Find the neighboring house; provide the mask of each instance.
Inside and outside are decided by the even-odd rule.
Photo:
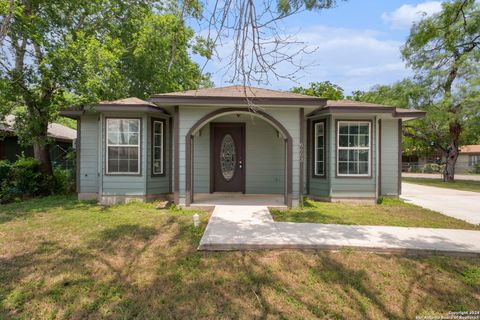
[[[476,163],[480,162],[480,145],[466,145],[460,147],[455,169],[456,173],[461,173],[474,172],[475,168],[474,167]],[[441,152],[437,152],[432,155],[425,156],[413,155],[409,156],[403,155],[403,171],[410,172],[422,172],[424,169],[426,164],[440,164],[445,163],[445,154]]]
[[[79,120],[78,145],[78,195],[81,200],[91,198],[107,204],[127,201],[172,198],[176,204],[190,206],[201,194],[218,193],[227,197],[229,192],[252,194],[282,194],[286,205],[295,207],[303,196],[332,201],[358,199],[373,201],[382,195],[399,195],[401,187],[400,173],[401,161],[401,121],[423,116],[424,112],[353,101],[333,101],[287,92],[240,86],[230,86],[153,95],[148,102],[135,98],[100,103],[90,109],[64,110],[62,114]]]
[[[456,172],[474,172],[475,170],[474,165],[480,162],[480,145],[465,145],[460,147],[459,154],[457,159],[456,168],[455,167]]]
[[[15,116],[9,114],[1,124],[0,122],[0,160],[5,160],[14,161],[23,153],[24,155],[33,157],[33,147],[24,147],[19,144],[13,128],[15,120]],[[50,156],[53,163],[63,164],[65,160],[65,157],[68,151],[72,150],[73,145],[77,135],[76,130],[67,127],[56,123],[50,123],[48,129],[48,136],[54,139],[54,144],[53,142],[50,148]]]

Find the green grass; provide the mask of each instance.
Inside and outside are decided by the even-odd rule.
[[[412,178],[402,178],[403,182],[411,183],[429,186],[436,187],[454,189],[459,190],[476,192],[480,192],[480,181],[464,180],[457,180],[453,182],[445,182],[441,179],[425,178]]]
[[[366,225],[381,225],[411,227],[423,227],[442,228],[465,229],[480,230],[480,226],[473,225],[461,220],[446,216],[434,211],[428,210],[415,205],[406,203],[399,199],[393,198],[384,198],[383,203],[378,205],[372,204],[361,204],[318,202],[310,200],[306,200],[303,208],[288,210],[271,209],[272,217],[277,221],[318,223],[331,224]]]
[[[306,318],[365,319],[403,319],[423,315],[444,314],[449,311],[478,310],[480,291],[480,258],[435,256],[427,257],[376,254],[346,250],[336,252],[283,250],[236,252],[197,252],[196,248],[206,225],[208,214],[200,212],[202,225],[198,230],[191,225],[193,212],[178,210],[157,210],[154,205],[137,203],[106,207],[62,197],[51,197],[0,206],[0,319],[165,319],[238,318],[299,319]]]

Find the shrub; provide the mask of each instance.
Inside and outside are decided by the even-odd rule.
[[[14,186],[24,194],[27,196],[33,196],[50,194],[53,188],[53,179],[40,171],[40,162],[33,158],[20,157],[12,166],[11,177],[11,181]]]
[[[473,168],[474,166],[474,168],[473,172],[477,174],[480,174],[480,162],[476,162],[478,163],[474,164]]]
[[[430,164],[425,164],[423,170],[424,173],[440,173],[441,171],[441,166],[437,164],[433,163],[428,163]]]
[[[11,173],[12,164],[7,160],[0,160],[0,183],[1,183],[5,180],[9,179],[10,171]]]
[[[41,172],[40,162],[38,160],[21,156],[18,160],[11,164],[4,163],[0,164],[0,170],[4,175],[0,184],[0,202],[3,203],[18,199],[32,197],[42,195],[47,195],[52,194],[55,184],[54,178]]]
[[[56,168],[54,168],[53,173],[54,188],[53,192],[56,194],[67,194],[72,191],[75,185],[74,175],[73,175],[71,170]]]

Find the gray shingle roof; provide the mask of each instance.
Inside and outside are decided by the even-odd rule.
[[[249,98],[286,98],[293,99],[297,98],[302,99],[306,99],[304,98],[322,100],[322,99],[306,95],[299,94],[287,91],[283,91],[267,89],[249,86],[235,85],[222,87],[208,88],[167,93],[153,95],[153,97],[169,96],[188,97],[213,97],[236,98],[245,98],[245,96]]]
[[[48,126],[48,136],[49,136],[55,139],[72,141],[77,138],[77,131],[63,125],[56,123],[50,123]],[[2,123],[0,123],[0,130],[11,132],[14,132],[13,128],[15,121],[15,115],[7,115]]]
[[[155,107],[157,106],[147,101],[134,97],[127,97],[129,98],[120,99],[112,101],[103,101],[98,104],[101,105],[123,105],[136,106],[134,105],[143,106],[151,106]]]

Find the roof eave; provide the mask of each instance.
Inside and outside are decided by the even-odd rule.
[[[427,114],[426,113],[425,111],[410,111],[406,112],[398,111],[396,109],[394,117],[397,118],[401,118],[403,122],[404,121],[408,121],[418,119],[423,117]]]
[[[369,113],[384,113],[391,114],[395,118],[400,118],[404,121],[416,119],[420,118],[425,116],[426,112],[422,111],[408,112],[397,111],[394,107],[378,106],[379,107],[371,106],[361,106],[341,107],[329,106],[314,110],[314,111],[307,115],[307,117],[311,117],[320,115],[325,114],[358,113],[362,114]]]
[[[178,95],[155,95],[148,99],[148,101],[158,104],[167,106],[168,105],[220,105],[224,104],[233,105],[246,105],[250,104],[267,105],[292,106],[292,105],[316,107],[322,105],[325,99],[315,98],[261,98],[255,97],[251,98],[239,97],[231,97],[209,96],[211,97],[197,96],[189,97]]]
[[[164,115],[169,116],[169,113],[163,108],[158,106],[148,105],[124,104],[99,104],[95,105],[88,109],[83,108],[81,109],[66,109],[60,110],[60,115],[68,117],[77,118],[87,112],[134,112],[155,113],[159,113]]]

